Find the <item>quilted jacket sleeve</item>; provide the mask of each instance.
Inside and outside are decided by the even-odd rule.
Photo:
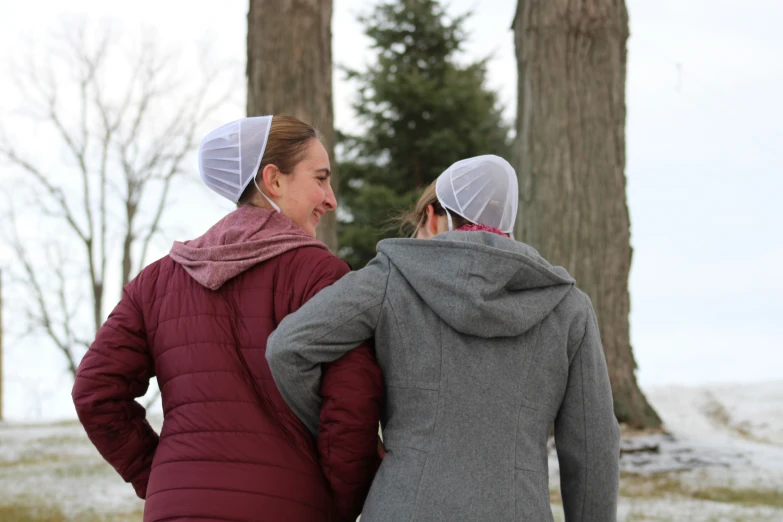
[[[368,344],[364,344],[333,363],[326,365],[321,387],[322,405],[318,436],[318,445],[321,467],[332,489],[337,509],[345,519],[353,521],[359,515],[380,462],[377,452],[378,431],[383,387],[381,372]]]
[[[332,490],[337,510],[343,519],[353,521],[359,515],[375,474],[380,464],[377,452],[377,439],[383,391],[382,374],[373,354],[373,344],[368,341],[333,362],[323,366],[320,393],[322,399],[318,432],[318,445],[321,467]],[[336,258],[332,256],[314,266],[303,293],[302,304],[349,272],[348,265]]]
[[[131,483],[140,499],[145,497],[152,461],[158,442],[158,436],[145,419],[145,410],[135,399],[145,394],[154,371],[153,362],[147,345],[143,319],[136,296],[137,278],[123,289],[122,298],[98,332],[96,338],[79,365],[72,394],[78,416],[90,439],[107,462],[111,464],[126,482]]]

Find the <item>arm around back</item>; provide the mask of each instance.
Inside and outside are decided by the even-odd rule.
[[[320,388],[321,405],[318,426],[318,445],[321,468],[332,490],[336,508],[341,517],[346,520],[355,520],[360,512],[379,464],[377,453],[377,437],[383,393],[382,375],[374,356],[372,343],[368,341],[333,362],[324,365]],[[347,264],[332,256],[326,258],[320,255],[320,261],[308,269],[309,277],[302,294],[301,304],[308,301],[348,272]]]
[[[274,379],[283,397],[291,408],[314,434],[318,432],[319,416],[321,405],[320,389],[321,381],[321,364],[333,362],[373,336],[384,300],[389,271],[388,257],[380,255],[363,269],[349,274],[314,297],[297,312],[286,317],[269,338],[266,355]]]

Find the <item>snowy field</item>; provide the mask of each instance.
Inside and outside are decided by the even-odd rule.
[[[655,388],[647,391],[648,396],[664,419],[668,433],[654,434],[626,434],[623,441],[621,496],[618,521],[669,521],[710,522],[783,521],[783,382],[776,383],[698,388],[677,387]],[[76,422],[52,424],[0,424],[0,522],[140,521],[143,505],[132,491],[98,455]],[[556,456],[552,454],[550,461],[550,490],[555,520],[562,521]]]

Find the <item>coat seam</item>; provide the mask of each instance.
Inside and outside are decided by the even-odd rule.
[[[589,461],[588,446],[587,419],[587,414],[585,393],[584,370],[584,358],[581,352],[587,335],[588,322],[590,319],[588,312],[585,323],[585,330],[582,339],[575,355],[579,357],[580,384],[581,386],[582,412],[584,447],[584,453],[585,459]],[[583,486],[581,514],[585,516],[585,509],[587,501],[588,476],[588,470],[590,466],[585,466],[583,473],[582,488]]]
[[[584,452],[585,458],[589,460],[588,451],[588,442],[587,423],[586,414],[587,416],[586,405],[584,379],[584,359],[581,353],[581,344],[580,347],[580,378],[582,397],[582,416],[583,424],[584,446]],[[581,514],[584,516],[586,503],[587,502],[588,472],[589,466],[585,466],[583,473],[584,473],[583,482],[583,493]]]
[[[528,400],[526,396],[526,391],[529,384],[530,372],[535,360],[535,354],[531,353],[529,359],[527,366],[524,370],[525,374],[524,382],[520,386],[520,405],[518,410],[518,414],[514,437],[514,465],[512,471],[512,485],[516,486],[516,477],[514,472],[518,469],[526,469],[517,467],[517,460],[518,440],[520,425],[522,421],[522,414],[525,409],[530,409],[536,411],[540,411],[535,408],[527,406]],[[541,325],[536,325],[536,336],[535,343],[531,346],[539,346],[541,331]],[[514,491],[515,516],[518,516],[518,498]]]

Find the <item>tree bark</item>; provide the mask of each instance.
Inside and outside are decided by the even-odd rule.
[[[334,158],[335,135],[333,123],[331,28],[332,0],[250,0],[248,16],[247,69],[247,116],[268,115],[291,115],[310,123],[320,131],[332,164],[332,186],[337,188],[336,165]],[[336,212],[329,212],[317,229],[318,237],[328,245],[332,252],[337,252]]]
[[[615,413],[620,421],[635,427],[658,427],[661,421],[638,387],[629,332],[630,303],[628,281],[631,262],[630,223],[626,200],[625,155],[625,120],[626,44],[629,34],[628,15],[624,0],[519,0],[514,25],[518,73],[517,139],[514,159],[520,179],[520,218],[517,223],[516,236],[538,249],[550,262],[564,266],[575,278],[579,287],[590,296],[598,318],[614,396]]]

